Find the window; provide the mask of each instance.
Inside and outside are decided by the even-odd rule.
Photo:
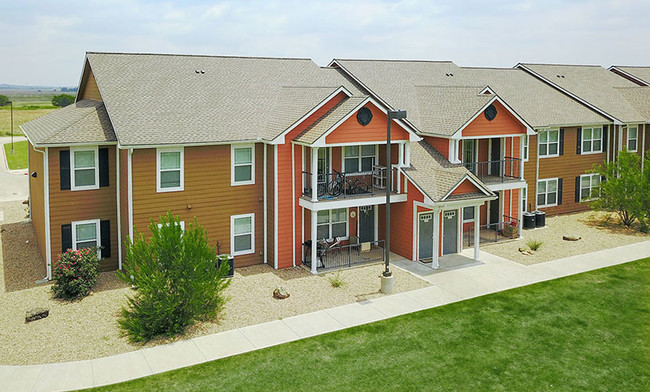
[[[538,138],[539,142],[539,157],[550,157],[559,156],[559,130],[544,130],[539,132]]]
[[[582,129],[582,133],[581,137],[582,141],[582,147],[581,154],[590,153],[598,153],[602,152],[602,127],[586,127]]]
[[[600,197],[600,174],[586,174],[580,176],[580,201],[587,201],[595,199]]]
[[[99,189],[99,173],[98,150],[96,146],[92,148],[71,148],[71,163],[70,167],[71,171],[70,175],[71,179],[71,190],[78,190]]]
[[[180,221],[179,224],[180,227],[182,231],[185,231],[185,226],[184,221]],[[162,224],[160,223],[157,224],[158,228],[162,228]]]
[[[344,146],[344,173],[371,172],[375,163],[376,150],[375,145],[365,145],[361,146]]]
[[[537,184],[537,208],[543,207],[554,206],[558,205],[558,179],[551,179],[539,180]]]
[[[72,245],[75,250],[83,249],[93,247],[98,247],[101,245],[100,234],[100,220],[88,220],[86,221],[82,221],[72,222]],[[101,250],[98,249],[98,258],[101,258]]]
[[[463,222],[473,222],[474,220],[474,206],[463,207]]]
[[[182,191],[184,186],[184,152],[183,148],[166,148],[157,150],[157,192]]]
[[[525,135],[522,139],[523,139],[523,157],[522,157],[524,161],[528,161],[529,153],[529,135]]]
[[[462,162],[464,163],[468,170],[473,171],[477,171],[475,166],[476,162],[476,140],[463,140],[462,151]]]
[[[318,211],[317,216],[317,239],[332,239],[338,237],[347,237],[347,211],[346,207],[341,209],[325,210]]]
[[[637,151],[638,137],[638,127],[636,126],[628,126],[627,133],[627,150],[633,152]]]
[[[238,185],[249,185],[255,183],[255,178],[254,149],[254,145],[233,145],[231,149],[231,160],[232,164],[231,177],[231,185],[235,186]]]
[[[521,194],[522,196],[522,206],[523,204],[522,212],[523,212],[527,211],[527,189],[525,186],[522,190]]]
[[[246,214],[240,215],[231,216],[231,254],[235,256],[240,255],[250,254],[254,253],[254,246],[255,242],[254,229],[255,225],[254,220],[254,214]]]

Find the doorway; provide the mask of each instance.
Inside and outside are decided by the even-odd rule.
[[[375,206],[363,206],[359,208],[359,241],[362,243],[375,241]]]
[[[432,258],[433,254],[433,215],[432,211],[427,213],[422,213],[418,215],[418,242],[419,246],[418,249],[419,259],[423,260]]]
[[[497,198],[489,202],[489,211],[488,224],[493,225],[500,223],[500,209],[501,193],[497,191],[493,192],[497,195]]]
[[[443,255],[454,253],[458,253],[458,210],[443,211]]]
[[[501,138],[490,138],[491,144],[489,161],[491,161],[490,166],[490,174],[494,176],[501,176]]]

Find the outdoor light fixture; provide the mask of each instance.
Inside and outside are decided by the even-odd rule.
[[[382,292],[388,292],[392,291],[392,279],[389,284],[388,282],[392,275],[389,268],[390,258],[390,194],[392,186],[391,147],[391,122],[395,119],[406,119],[406,111],[389,111],[387,113],[387,129],[386,160],[387,164],[386,187],[386,219],[385,250],[385,271],[383,272],[382,285]]]
[[[38,177],[36,176],[38,176],[36,171],[35,171],[31,173],[31,177],[36,178]]]

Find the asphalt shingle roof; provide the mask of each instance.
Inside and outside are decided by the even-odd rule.
[[[646,66],[614,66],[614,67],[635,77],[643,81],[648,85],[650,85],[650,67]]]
[[[633,106],[636,111],[640,114],[645,121],[650,121],[650,87],[646,86],[639,86],[637,87],[631,87],[617,88],[618,92],[626,99],[629,104]]]
[[[636,122],[642,120],[642,116],[620,93],[618,88],[633,87],[638,87],[638,85],[600,66],[576,65],[536,64],[530,64],[522,63],[521,65],[593,105],[622,122]]]
[[[606,118],[529,75],[522,70],[506,68],[477,68],[459,67],[449,62],[371,60],[356,60],[336,59],[337,63],[360,80],[373,92],[396,109],[405,109],[408,114],[408,121],[425,134],[436,134],[451,135],[456,131],[448,129],[443,132],[440,128],[433,128],[437,123],[434,118],[440,121],[449,121],[454,124],[467,121],[467,109],[460,105],[450,105],[446,111],[436,108],[447,103],[443,100],[452,99],[458,91],[449,90],[449,98],[442,96],[443,90],[425,93],[422,86],[455,87],[459,88],[471,86],[480,87],[476,94],[483,88],[488,86],[530,125],[536,128],[565,125],[594,124],[609,122]],[[432,114],[437,109],[438,114]]]
[[[121,145],[143,145],[184,144],[260,140],[272,140],[338,88],[344,86],[354,94],[360,92],[335,70],[318,66],[309,59],[258,58],[146,54],[88,53],[87,57],[114,128]]]
[[[356,96],[354,97],[346,98],[330,110],[294,139],[297,141],[309,144],[312,144],[322,136],[336,124],[348,115],[366,99],[369,98],[366,96]]]
[[[103,102],[91,100],[81,100],[65,107],[54,111],[44,116],[35,119],[21,125],[21,128],[35,145],[45,145],[113,142],[117,140]]]

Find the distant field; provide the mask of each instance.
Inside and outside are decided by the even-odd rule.
[[[17,135],[22,134],[19,125],[26,122],[46,114],[57,109],[49,109],[18,110],[14,110],[14,134]],[[10,110],[1,109],[0,112],[0,136],[9,135],[11,126],[10,116],[11,114]]]
[[[51,104],[52,96],[63,93],[58,91],[43,91],[39,92],[35,91],[10,90],[0,89],[0,94],[7,96],[14,104],[14,134],[22,134],[19,125],[58,109]],[[11,110],[10,106],[0,107],[0,136],[9,135],[11,126]],[[62,92],[66,94],[75,95],[77,92]]]

